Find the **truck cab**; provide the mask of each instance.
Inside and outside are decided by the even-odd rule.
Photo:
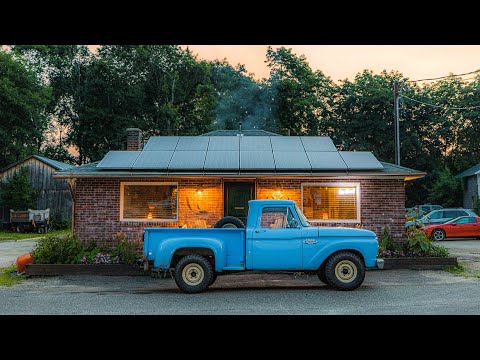
[[[233,271],[263,270],[268,271],[299,271],[317,274],[320,280],[332,288],[343,290],[353,290],[363,283],[366,268],[382,267],[382,262],[377,259],[378,243],[376,234],[368,230],[347,228],[321,227],[312,226],[305,217],[293,200],[250,200],[246,228],[169,229],[145,228],[144,253],[147,261],[151,262],[154,269],[165,270],[173,269],[175,280],[180,289],[189,293],[203,291],[215,281],[217,275],[227,274]]]

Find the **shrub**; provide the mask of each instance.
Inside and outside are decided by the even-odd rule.
[[[60,230],[67,229],[71,228],[71,220],[62,220],[60,212],[55,210],[52,210],[50,214],[49,221],[49,229],[52,230]]]
[[[117,247],[113,249],[112,254],[116,255],[121,263],[130,264],[134,264],[140,259],[142,254],[141,249],[139,249],[137,244],[133,243],[130,243],[126,237],[123,233],[119,232],[116,236],[116,238],[119,243]]]
[[[407,240],[405,244],[406,250],[405,248],[405,253],[418,253],[422,255],[428,255],[432,248],[432,243],[430,239],[426,237],[425,233],[420,230],[415,228],[416,229],[409,229],[407,236]]]
[[[35,263],[54,264],[72,264],[77,262],[78,254],[82,252],[83,246],[81,242],[76,239],[71,239],[69,235],[65,236],[60,235],[54,236],[48,235],[44,238],[39,240],[32,251],[31,254]]]
[[[394,251],[395,249],[394,250],[393,240],[391,236],[390,229],[388,226],[384,226],[383,232],[380,238],[379,251]]]
[[[448,257],[449,255],[449,250],[445,247],[443,245],[437,244],[432,244],[431,249],[429,256],[438,257]]]

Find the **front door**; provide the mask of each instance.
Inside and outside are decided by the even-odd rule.
[[[238,218],[246,224],[248,211],[248,201],[254,199],[254,182],[224,182],[224,216],[233,216]]]
[[[298,270],[302,269],[302,230],[289,207],[285,206],[264,206],[262,210],[260,218],[253,232],[253,268],[260,270]]]

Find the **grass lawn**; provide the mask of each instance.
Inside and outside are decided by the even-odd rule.
[[[0,286],[11,286],[17,283],[21,282],[22,278],[21,276],[17,276],[16,273],[16,267],[14,266],[9,266],[11,267],[4,268],[0,268]],[[13,274],[11,273],[14,272]]]
[[[18,233],[2,229],[1,231],[0,229],[0,241],[11,240],[16,240],[27,239],[44,237],[46,235],[44,234],[40,234],[32,232],[33,233]],[[49,231],[48,234],[52,235],[69,234],[70,230],[68,229],[64,229],[66,230],[57,230]]]

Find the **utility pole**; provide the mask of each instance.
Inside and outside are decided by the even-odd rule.
[[[400,141],[399,120],[399,92],[398,81],[394,81],[394,117],[395,139],[395,163],[396,165],[400,165]]]

